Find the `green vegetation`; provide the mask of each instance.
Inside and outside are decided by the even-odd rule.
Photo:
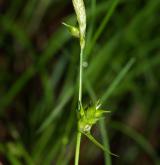
[[[142,163],[148,165],[160,165],[160,155],[159,130],[160,124],[159,117],[160,115],[159,104],[160,65],[160,36],[159,23],[160,0],[154,0],[141,1],[135,0],[85,0],[87,20],[87,26],[85,40],[85,46],[83,54],[83,76],[81,84],[83,93],[79,94],[79,54],[80,50],[79,45],[79,40],[71,37],[70,33],[66,29],[62,22],[70,29],[70,25],[76,25],[77,19],[72,5],[72,1],[60,0],[56,1],[46,0],[31,0],[25,1],[15,0],[10,2],[7,0],[0,2],[0,85],[0,164],[23,165],[39,165],[43,164],[48,165],[54,164],[59,165],[67,165],[74,164],[76,146],[77,122],[77,110],[78,98],[86,110],[85,104],[91,108],[86,115],[93,117],[93,113],[95,103],[100,100],[103,109],[112,111],[103,116],[101,120],[91,121],[91,124],[100,123],[92,127],[91,133],[93,137],[88,134],[81,137],[81,145],[79,157],[79,162],[84,165],[93,164],[117,165],[132,164],[141,165]],[[100,143],[97,143],[104,151],[96,147],[88,138],[95,143],[97,138]],[[79,37],[77,29],[73,29],[74,36]],[[111,151],[119,156],[118,158],[111,155],[108,151]],[[80,39],[81,49],[83,46],[83,38]],[[83,124],[90,121],[83,119]]]

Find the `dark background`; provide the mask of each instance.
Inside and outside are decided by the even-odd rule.
[[[57,165],[74,164],[74,160],[76,131],[76,112],[78,95],[79,43],[77,39],[72,38],[66,29],[61,23],[64,21],[76,26],[76,19],[71,0],[0,0],[0,163],[6,165],[48,165],[55,164]],[[87,39],[84,59],[87,65],[84,69],[83,86],[83,101],[84,105],[99,99],[102,100],[102,108],[113,112],[106,115],[102,125],[97,124],[91,132],[98,141],[109,143],[110,150],[120,156],[119,158],[111,157],[112,163],[107,155],[108,165],[160,165],[160,92],[159,88],[160,84],[160,0],[120,0],[114,9],[115,0],[85,0],[87,16]],[[105,165],[103,152],[85,137],[82,138],[80,157],[80,164],[85,165],[91,164],[96,165]]]

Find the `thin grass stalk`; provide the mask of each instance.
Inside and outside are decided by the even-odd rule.
[[[80,54],[80,60],[79,75],[79,103],[82,104],[82,91],[83,77],[83,55],[84,49],[85,48],[81,47]],[[81,132],[77,131],[77,139],[76,144],[77,142],[76,146],[75,157],[75,165],[78,165],[80,152],[81,134],[82,136]]]
[[[80,42],[80,58],[79,75],[79,97],[78,99],[79,105],[82,105],[82,90],[83,74],[83,54],[85,45],[85,41],[86,25],[86,17],[85,6],[83,0],[72,0],[72,1],[77,18],[78,24],[79,26],[77,30],[74,26],[72,29],[76,29],[76,36],[79,38]],[[79,161],[80,150],[81,136],[82,135],[78,127],[78,123],[77,124],[77,128],[78,128],[77,133],[77,141],[75,155],[75,165],[78,165]],[[80,111],[80,107],[78,107],[79,113]],[[79,30],[79,34],[78,32]]]
[[[107,129],[105,127],[105,120],[103,119],[101,119],[100,124],[100,129],[103,142],[104,147],[108,149],[109,150],[110,150],[109,139]],[[111,155],[107,152],[106,151],[104,156],[105,160],[105,165],[112,165]]]
[[[80,60],[79,73],[79,101],[81,104],[82,100],[82,83],[83,79],[82,81],[83,77],[83,48],[81,48],[80,55]]]

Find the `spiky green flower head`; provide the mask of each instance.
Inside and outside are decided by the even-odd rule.
[[[90,133],[90,131],[93,125],[97,123],[98,120],[103,117],[105,113],[109,113],[111,111],[107,111],[100,109],[100,103],[98,102],[92,106],[85,108],[84,109],[81,105],[80,110],[80,115],[78,124],[78,128],[80,132],[86,134],[86,133]]]
[[[97,121],[101,119],[104,115],[106,113],[110,113],[110,111],[108,111],[100,109],[100,105],[99,100],[97,103],[92,106],[91,106],[87,108],[83,108],[81,104],[79,107],[80,107],[79,112],[79,113],[78,130],[86,136],[98,147],[104,151],[107,152],[112,155],[118,157],[118,155],[112,153],[108,150],[92,136],[91,131],[92,126],[97,123]]]

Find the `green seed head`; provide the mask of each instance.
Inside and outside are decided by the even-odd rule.
[[[80,37],[79,30],[77,27],[75,27],[63,22],[62,24],[67,27],[68,31],[72,34],[71,35],[77,38],[79,38]]]

